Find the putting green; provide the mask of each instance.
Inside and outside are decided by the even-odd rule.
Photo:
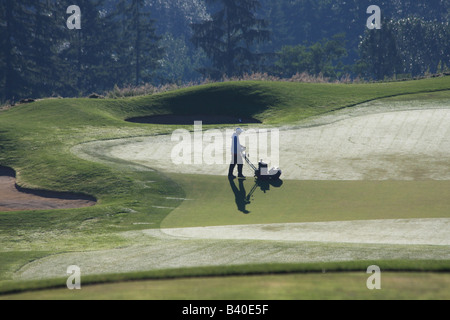
[[[286,223],[359,220],[429,218],[450,218],[450,198],[447,193],[450,188],[450,181],[303,181],[287,180],[278,188],[268,184],[261,187],[270,189],[265,193],[258,184],[249,204],[245,201],[255,183],[253,177],[243,181],[237,180],[229,181],[226,177],[199,175],[170,174],[171,178],[179,183],[186,192],[186,200],[163,220],[161,228],[199,227],[227,225]],[[249,212],[244,214],[243,209]]]

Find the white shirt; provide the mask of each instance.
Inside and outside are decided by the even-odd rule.
[[[231,153],[234,154],[241,154],[245,149],[245,147],[241,146],[239,139],[239,135],[236,133],[235,132],[232,136]]]

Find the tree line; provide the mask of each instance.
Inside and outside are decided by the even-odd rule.
[[[119,0],[113,10],[106,11],[104,0],[77,0],[77,4],[82,10],[81,23],[83,27],[79,30],[69,30],[66,25],[67,16],[64,1],[48,0],[2,0],[0,12],[1,52],[1,67],[2,101],[11,100],[26,96],[37,97],[56,95],[77,96],[110,89],[115,85],[121,86],[130,84],[135,85],[153,81],[153,76],[164,50],[159,45],[160,37],[155,33],[154,22],[144,8],[146,0]]]
[[[145,84],[183,83],[207,78],[216,80],[259,72],[285,78],[301,73],[324,76],[331,79],[338,79],[345,75],[377,80],[395,77],[411,77],[427,73],[446,72],[450,67],[450,0],[432,0],[425,2],[406,0],[377,1],[383,12],[382,30],[368,30],[365,26],[367,17],[366,8],[374,1],[358,0],[275,0],[168,0],[164,2],[149,0],[75,0],[82,12],[80,30],[69,30],[66,25],[68,2],[57,0],[1,0],[0,5],[0,73],[1,101],[12,101],[27,97],[70,96],[83,96],[95,92],[102,93],[115,87],[138,86]]]

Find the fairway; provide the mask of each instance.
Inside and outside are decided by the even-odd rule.
[[[363,272],[332,273],[313,273],[305,274],[225,277],[216,277],[122,282],[111,284],[83,286],[81,291],[70,291],[66,289],[48,290],[12,295],[0,296],[0,300],[126,300],[232,300],[331,300],[335,299],[364,300],[408,300],[412,299],[423,300],[429,299],[448,300],[450,296],[450,274],[386,272],[382,274],[381,290],[367,290],[366,283],[368,275]]]
[[[78,188],[69,189],[95,195],[99,200],[95,206],[67,211],[44,211],[5,213],[1,217],[8,228],[3,231],[5,264],[0,274],[5,280],[30,284],[34,281],[52,281],[65,276],[68,265],[80,265],[83,276],[106,277],[110,274],[127,274],[163,270],[188,270],[192,268],[235,268],[237,274],[249,264],[270,270],[275,262],[297,267],[309,263],[351,263],[355,261],[448,261],[450,252],[450,139],[450,95],[447,91],[434,94],[407,96],[378,100],[318,115],[313,115],[280,125],[252,124],[244,125],[245,130],[280,129],[280,166],[283,170],[282,181],[264,182],[254,180],[249,166],[245,167],[246,180],[229,180],[226,176],[228,163],[209,165],[175,165],[169,156],[176,142],[171,140],[171,132],[179,128],[193,130],[192,126],[165,126],[130,123],[116,118],[103,115],[105,109],[93,109],[105,126],[101,129],[79,124],[54,131],[71,141],[56,147],[47,141],[43,146],[61,151],[47,156],[57,164],[60,158],[67,159],[67,165],[76,168]],[[304,295],[305,287],[283,293],[271,289],[273,296],[315,297]],[[215,129],[223,133],[235,127],[208,124],[203,130]],[[355,276],[335,274],[332,287]],[[242,289],[253,286],[242,280],[240,288],[244,296],[259,299],[257,291],[254,296]],[[168,290],[165,297],[178,297],[168,282],[160,282]],[[60,168],[58,173],[73,183],[72,173]],[[282,289],[292,278],[279,276],[279,284]],[[418,287],[425,286],[427,275],[419,276]],[[417,277],[411,274],[393,274],[391,279],[406,277]],[[207,290],[206,297],[228,297],[228,292],[216,296]],[[127,290],[143,290],[136,287],[124,288],[123,298],[128,297]],[[100,285],[96,293],[100,299],[106,287]],[[325,283],[322,291],[317,291],[325,297],[329,288]],[[39,292],[42,297],[51,298],[53,293]],[[407,297],[394,289],[392,296]],[[47,168],[43,169],[49,176],[56,173]],[[31,174],[36,184],[39,172]],[[18,218],[25,222],[22,226],[15,224]],[[118,291],[103,295],[112,298]],[[24,176],[18,175],[18,183],[22,183]],[[85,189],[82,181],[91,181]],[[435,294],[443,298],[442,289]],[[288,107],[285,114],[293,115]],[[179,287],[184,280],[173,285]],[[343,298],[353,296],[342,293]],[[54,223],[54,230],[47,227]]]

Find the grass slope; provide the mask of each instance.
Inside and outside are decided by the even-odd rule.
[[[449,76],[435,79],[427,79],[414,81],[387,83],[359,84],[321,84],[274,82],[233,82],[218,84],[211,84],[135,99],[133,108],[121,108],[116,115],[130,117],[164,114],[185,115],[194,114],[239,116],[244,118],[251,117],[261,121],[265,124],[283,124],[295,122],[316,115],[344,108],[372,100],[394,96],[445,90],[450,90]]]

